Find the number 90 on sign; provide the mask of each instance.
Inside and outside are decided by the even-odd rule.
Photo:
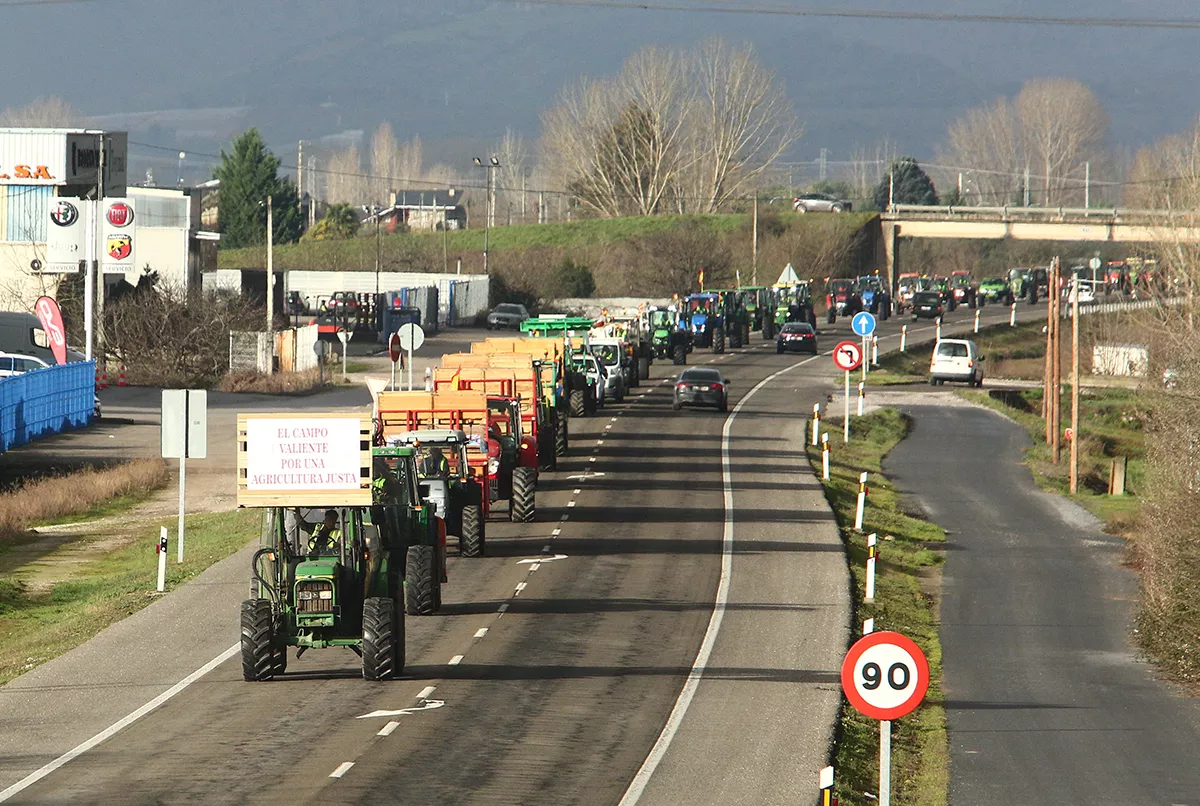
[[[858,711],[871,718],[881,720],[895,719],[910,713],[920,704],[928,688],[929,678],[928,664],[919,647],[904,635],[892,632],[870,633],[854,644],[847,654],[842,667],[842,686],[847,699]]]

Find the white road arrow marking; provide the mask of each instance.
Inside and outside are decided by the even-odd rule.
[[[568,555],[556,554],[551,557],[546,557],[523,559],[517,561],[517,564],[524,564],[545,563],[568,558]]]
[[[605,472],[591,472],[565,477],[569,480],[579,479],[582,480],[587,480],[593,478],[605,476]]]
[[[429,700],[420,706],[406,708],[395,710],[377,710],[357,717],[357,719],[363,719],[379,717],[392,717],[436,709],[444,706],[445,701],[441,700]]]

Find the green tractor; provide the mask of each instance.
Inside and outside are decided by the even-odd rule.
[[[440,602],[440,585],[444,578],[444,526],[420,497],[412,448],[386,448],[388,462],[375,455],[368,475],[333,471],[334,460],[328,453],[329,472],[264,474],[250,466],[271,462],[272,447],[252,434],[238,445],[242,453],[266,457],[239,462],[246,471],[239,483],[239,504],[263,507],[261,546],[252,557],[251,596],[241,606],[241,653],[243,676],[246,681],[265,681],[286,672],[288,647],[297,647],[296,658],[312,648],[348,647],[362,658],[362,676],[369,680],[387,680],[402,674],[405,662],[405,604],[410,612],[432,612]],[[355,464],[357,451],[340,449],[329,442],[327,448]],[[321,417],[305,418],[305,433],[320,433]],[[296,437],[293,445],[312,445],[321,437]],[[332,485],[326,491],[312,488],[313,478]],[[361,429],[368,446],[371,432],[369,422]],[[303,477],[300,487],[289,489],[283,486]],[[256,490],[254,480],[264,480]]]
[[[761,286],[739,286],[738,291],[742,298],[742,305],[746,310],[749,317],[751,331],[759,331],[763,330],[768,313],[774,311],[774,300],[769,288]]]
[[[719,295],[728,342],[731,348],[738,348],[749,345],[751,326],[751,319],[750,314],[745,305],[744,295],[739,291],[733,290],[720,290],[713,292]]]
[[[651,343],[656,358],[664,359],[670,358],[675,365],[686,365],[687,355],[691,351],[690,335],[676,311],[669,308],[652,307],[646,312],[647,328],[651,334]]]
[[[598,399],[600,395],[596,387],[597,379],[587,372],[584,362],[573,360],[586,354],[586,349],[574,345],[577,340],[585,337],[596,323],[591,318],[553,314],[543,314],[523,321],[520,330],[525,334],[531,336],[561,338],[566,346],[567,355],[562,367],[562,383],[558,384],[562,395],[567,400],[566,407],[571,417],[580,417],[595,413],[595,406],[588,402]]]
[[[816,318],[813,299],[809,282],[805,280],[796,283],[776,286],[776,302],[774,324],[774,332],[778,333],[784,324],[791,322],[807,322],[816,330]]]
[[[415,450],[417,459],[417,475],[421,497],[432,505],[436,515],[444,521],[447,534],[458,538],[460,555],[464,557],[478,557],[483,555],[486,537],[485,526],[489,513],[489,498],[470,465],[467,451],[469,439],[464,431],[456,429],[425,429],[396,434],[387,440],[389,446],[406,446]],[[375,455],[382,455],[377,447]]]

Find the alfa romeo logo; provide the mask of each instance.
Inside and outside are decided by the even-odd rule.
[[[58,226],[63,227],[70,227],[78,221],[79,215],[77,207],[68,201],[64,200],[58,200],[50,212],[51,221]]]

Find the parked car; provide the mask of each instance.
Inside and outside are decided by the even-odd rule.
[[[810,324],[797,322],[784,324],[777,338],[777,353],[782,353],[786,351],[810,352],[815,356],[818,352],[817,334]]]
[[[729,383],[721,374],[719,370],[707,368],[690,368],[681,373],[676,381],[672,408],[677,411],[686,406],[713,407],[720,411],[727,411],[727,390]]]
[[[983,366],[984,356],[980,354],[977,344],[971,340],[951,339],[943,339],[937,342],[931,360],[929,385],[942,385],[948,380],[967,383],[972,386],[981,387],[984,379]]]
[[[531,317],[524,305],[508,303],[502,303],[493,308],[487,317],[487,325],[489,329],[519,329],[522,322]]]
[[[0,378],[6,378],[22,374],[28,371],[52,366],[50,363],[36,356],[21,354],[0,352]],[[94,417],[98,419],[102,417],[102,407],[98,395],[94,395]]]
[[[793,199],[793,206],[796,212],[800,213],[813,212],[827,212],[838,213],[851,211],[852,203],[847,200],[840,200],[823,193],[813,192],[799,195]]]
[[[914,321],[920,318],[927,318],[932,319],[943,316],[945,312],[945,308],[941,293],[934,291],[921,291],[914,294],[912,301],[912,316]]]

